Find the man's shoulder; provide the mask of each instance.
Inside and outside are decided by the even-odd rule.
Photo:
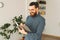
[[[43,21],[45,21],[45,18],[40,15],[39,19]]]
[[[28,18],[32,17],[30,16],[30,15],[26,17]]]
[[[27,17],[26,19],[30,19],[32,17],[28,16]]]
[[[41,16],[40,12],[38,12],[39,18],[44,20],[46,19],[42,16]]]

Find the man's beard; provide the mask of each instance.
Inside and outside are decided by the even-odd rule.
[[[34,17],[38,14],[36,13],[33,14],[33,16],[30,12],[30,16]],[[33,12],[32,11],[32,13],[33,13]]]

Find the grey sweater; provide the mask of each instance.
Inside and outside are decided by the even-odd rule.
[[[45,26],[45,19],[39,14],[38,14],[34,17],[28,16],[26,20],[26,23],[25,24],[29,27],[32,32],[27,32],[29,33],[25,36],[25,40],[41,40],[41,36]]]

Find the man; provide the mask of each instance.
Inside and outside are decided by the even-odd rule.
[[[19,28],[19,32],[26,35],[24,40],[41,40],[41,36],[44,29],[45,23],[45,19],[42,17],[38,11],[39,9],[39,4],[36,2],[31,2],[29,5],[29,9],[30,15],[27,17],[25,25],[26,25],[30,28],[31,32],[26,32],[24,29],[20,30]],[[21,25],[23,25],[22,23]]]

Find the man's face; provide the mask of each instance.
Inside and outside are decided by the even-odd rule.
[[[30,17],[31,16],[35,16],[37,13],[37,8],[35,8],[34,4],[33,6],[29,6]]]

